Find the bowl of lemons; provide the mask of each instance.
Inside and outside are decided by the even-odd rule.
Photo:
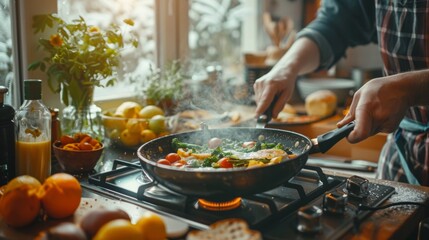
[[[142,105],[136,102],[131,101],[127,101],[122,103],[116,108],[103,111],[102,118],[106,136],[111,145],[115,145],[129,149],[136,149],[143,144],[151,140],[176,132],[178,124],[178,116],[176,115],[166,116],[162,108],[155,105]]]

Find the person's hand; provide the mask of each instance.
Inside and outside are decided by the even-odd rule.
[[[295,87],[295,83],[297,75],[291,71],[286,68],[276,68],[274,67],[271,71],[263,76],[256,80],[253,86],[255,93],[255,99],[257,106],[255,113],[256,117],[262,115],[268,108],[276,97],[276,102],[273,108],[272,115],[273,118],[276,118],[286,103],[291,97]]]
[[[353,131],[349,134],[347,138],[350,143],[356,143],[380,132],[389,133],[397,129],[409,106],[407,99],[409,88],[405,87],[403,81],[401,83],[401,76],[390,76],[371,80],[368,82],[357,91],[354,96],[348,113],[342,120],[337,123],[337,127],[341,127],[353,120],[355,120],[355,126]]]

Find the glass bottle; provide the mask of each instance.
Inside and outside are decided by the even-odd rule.
[[[59,109],[57,108],[49,108],[51,115],[51,148],[52,160],[55,160],[55,156],[56,155],[52,154],[53,150],[53,143],[54,143],[61,138],[61,129],[59,115]]]
[[[24,101],[20,108],[17,111],[15,116],[16,134],[16,172],[17,176],[22,175],[30,175],[42,182],[51,174],[51,114],[48,108],[42,103],[42,81],[38,79],[29,79],[24,81]]]
[[[8,92],[8,88],[0,85],[0,185],[4,185],[10,180],[15,177],[15,139],[14,122],[13,122],[15,111],[13,107],[8,105],[4,104],[4,95]]]

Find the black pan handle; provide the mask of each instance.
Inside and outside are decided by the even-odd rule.
[[[263,114],[258,117],[257,122],[259,124],[267,124],[271,121],[272,117],[272,113],[275,105],[278,99],[277,94],[273,99],[269,106],[264,112]]]
[[[342,139],[348,136],[349,133],[353,130],[355,126],[355,122],[353,121],[342,127],[323,134],[318,136],[317,139],[312,139],[313,145],[312,150],[311,148],[311,153],[314,153],[319,152],[324,153],[327,151]]]

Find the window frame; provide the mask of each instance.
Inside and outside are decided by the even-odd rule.
[[[155,37],[156,41],[155,60],[157,67],[162,66],[172,60],[181,59],[185,59],[188,54],[188,38],[189,22],[188,13],[189,1],[165,0],[154,0],[155,6]],[[58,9],[58,4],[57,0],[40,0],[36,1],[20,0],[10,0],[14,10],[13,29],[15,58],[16,74],[16,83],[18,87],[22,85],[23,79],[34,78],[43,79],[47,76],[41,71],[27,71],[28,64],[41,57],[41,53],[32,50],[37,48],[37,40],[32,31],[32,16],[39,14],[56,13]],[[243,28],[247,34],[242,37],[243,50],[257,50],[258,46],[259,38],[257,33],[261,26],[257,22],[257,17],[252,21],[245,21]],[[58,95],[51,92],[48,86],[47,81],[43,81],[42,88],[44,101],[48,106],[62,109],[66,106],[62,104]],[[96,104],[103,108],[109,108],[113,107],[122,101],[136,97],[132,95],[128,96],[113,97],[106,99],[96,100]],[[255,15],[260,15],[259,9],[261,9],[261,1],[255,0],[247,0],[242,3],[247,4]],[[22,89],[20,88],[21,95],[22,97]],[[254,41],[249,41],[249,39],[254,39]]]

